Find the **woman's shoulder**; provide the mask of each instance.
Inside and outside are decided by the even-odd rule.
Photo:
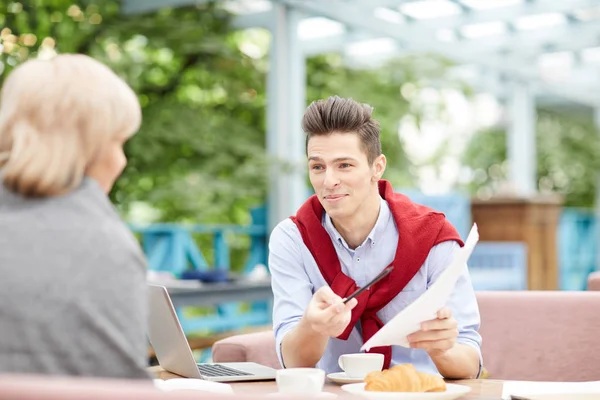
[[[33,240],[39,240],[50,239],[54,241],[66,240],[83,247],[87,242],[90,246],[103,247],[110,246],[113,250],[124,249],[131,249],[139,246],[133,234],[110,201],[107,195],[90,179],[85,179],[77,189],[67,194],[57,197],[41,199],[29,199],[20,197],[11,193],[5,188],[0,188],[0,229],[26,235]]]

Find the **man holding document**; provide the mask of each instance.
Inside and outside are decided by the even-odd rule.
[[[271,234],[269,259],[274,297],[273,319],[278,355],[283,367],[320,367],[328,373],[338,371],[338,356],[356,352],[388,322],[426,291],[452,262],[454,251],[464,245],[458,233],[442,214],[412,202],[404,196],[394,193],[389,182],[381,179],[386,167],[386,159],[381,150],[378,122],[371,118],[372,108],[349,99],[331,98],[311,103],[306,111],[302,122],[306,137],[310,181],[316,193],[298,210],[297,215],[280,223]],[[369,350],[384,354],[384,368],[403,363],[411,363],[421,372],[439,374],[450,379],[473,378],[478,377],[481,367],[481,338],[477,331],[480,323],[478,307],[466,265],[465,265],[445,306],[438,310],[435,318],[422,323],[419,330],[407,336],[408,346],[379,346]],[[344,301],[383,272],[387,275],[349,301]]]

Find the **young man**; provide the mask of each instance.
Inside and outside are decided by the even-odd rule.
[[[310,181],[316,193],[298,211],[297,215],[278,224],[271,235],[269,260],[274,296],[273,316],[278,355],[283,367],[320,367],[328,373],[339,371],[337,359],[341,354],[354,353],[382,326],[427,290],[451,261],[454,250],[463,244],[458,234],[442,214],[411,202],[404,196],[394,193],[389,182],[381,179],[386,167],[386,159],[381,150],[378,122],[371,118],[372,108],[349,99],[333,97],[312,103],[305,112],[302,125],[307,135],[306,142]],[[437,318],[422,324],[421,330],[408,336],[411,347],[383,346],[370,350],[385,354],[385,368],[402,363],[413,363],[418,370],[454,379],[478,377],[481,364],[480,337],[477,331],[480,323],[478,307],[466,266],[447,305],[437,313]],[[366,284],[391,264],[395,268],[386,278],[344,305],[342,301],[356,289]]]

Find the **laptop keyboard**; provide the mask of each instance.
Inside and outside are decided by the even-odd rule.
[[[207,376],[213,377],[230,376],[248,376],[253,374],[217,364],[199,364],[198,367],[201,374]]]

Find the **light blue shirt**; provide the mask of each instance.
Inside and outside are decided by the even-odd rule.
[[[271,234],[269,246],[269,266],[272,276],[272,287],[274,295],[273,322],[276,341],[276,349],[280,362],[284,365],[281,353],[281,343],[284,335],[297,325],[316,290],[327,284],[310,252],[304,243],[298,228],[290,218],[278,224]],[[335,228],[329,216],[324,212],[322,223],[332,240],[344,273],[355,281],[359,287],[364,286],[393,261],[397,247],[399,234],[387,202],[382,198],[380,212],[373,230],[361,245],[353,251]],[[376,314],[385,324],[425,291],[451,262],[453,253],[459,246],[455,241],[447,241],[434,246],[417,274],[398,295]],[[466,264],[447,305],[458,322],[459,333],[457,341],[474,347],[479,353],[481,361],[481,338],[478,332],[480,321],[478,306]],[[324,354],[316,366],[329,373],[341,371],[337,361],[340,355],[360,352],[363,341],[358,322],[347,340],[330,338]],[[421,372],[438,374],[437,368],[425,350],[392,346],[392,364],[411,363]]]

